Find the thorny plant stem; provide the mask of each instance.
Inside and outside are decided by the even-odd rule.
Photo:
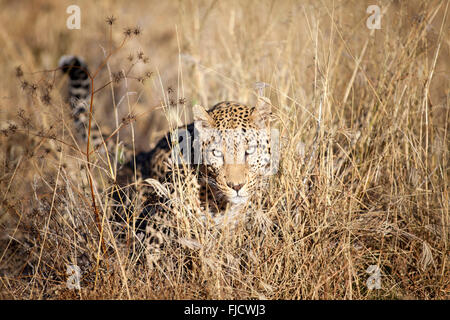
[[[89,116],[88,131],[88,135],[86,151],[86,156],[88,175],[89,182],[91,195],[92,199],[92,204],[94,211],[95,216],[98,230],[99,230],[102,249],[104,254],[106,254],[106,246],[104,242],[103,233],[100,216],[98,209],[96,205],[95,196],[93,188],[93,184],[91,172],[90,154],[89,149],[90,149],[91,127],[93,107],[93,100],[94,78],[88,72],[91,82],[91,92],[90,107]]]
[[[94,211],[95,216],[98,230],[100,234],[100,238],[102,250],[105,255],[107,255],[106,247],[103,236],[103,230],[99,212],[96,204],[91,171],[90,154],[89,150],[90,148],[91,133],[92,119],[93,110],[94,92],[94,80],[98,74],[107,62],[112,55],[120,50],[126,42],[126,38],[125,37],[119,47],[109,53],[105,59],[102,62],[95,72],[93,76],[86,70],[85,70],[89,77],[91,81],[91,89],[90,106],[88,128],[88,136],[86,150],[86,155],[88,175],[89,182],[91,195],[92,199],[92,204]],[[110,49],[112,45],[110,42]],[[98,267],[98,260],[97,265]]]
[[[127,38],[124,38],[122,42],[119,47],[109,53],[99,66],[93,75],[90,74],[88,70],[80,66],[72,66],[72,68],[78,68],[82,70],[87,74],[90,79],[91,83],[90,104],[89,112],[88,133],[87,143],[86,150],[87,172],[93,208],[98,231],[99,231],[100,237],[101,247],[104,254],[107,255],[106,247],[103,236],[103,230],[100,217],[100,214],[96,204],[94,191],[93,182],[91,171],[90,152],[90,145],[91,135],[92,119],[93,110],[94,94],[95,93],[94,86],[94,81],[96,77],[112,55],[117,52],[123,47],[125,43]],[[61,69],[58,68],[54,70]],[[110,46],[111,49],[111,43]]]

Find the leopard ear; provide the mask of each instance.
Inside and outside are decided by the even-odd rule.
[[[213,128],[215,123],[213,119],[209,114],[202,106],[198,105],[194,105],[193,108],[193,117],[195,125],[195,126],[198,130],[210,128]]]
[[[261,128],[269,127],[270,123],[271,111],[271,102],[268,98],[260,96],[252,114],[252,118],[256,125]]]

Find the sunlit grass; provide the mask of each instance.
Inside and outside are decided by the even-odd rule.
[[[109,2],[81,2],[82,30],[68,30],[65,25],[67,1],[42,1],[38,4],[8,2],[0,12],[1,65],[0,96],[1,161],[0,258],[0,298],[31,299],[250,299],[448,299],[449,277],[448,261],[449,211],[448,176],[449,72],[448,3],[437,1],[380,2],[383,13],[380,31],[366,28],[366,7],[373,3],[328,1],[232,2],[196,1],[113,4]],[[136,153],[150,148],[169,128],[192,121],[191,106],[197,103],[208,107],[225,99],[255,104],[255,82],[268,84],[261,90],[273,103],[272,126],[280,131],[281,160],[278,172],[270,178],[270,188],[258,192],[250,220],[232,229],[205,228],[190,209],[195,201],[189,186],[180,179],[170,215],[176,215],[178,233],[196,241],[166,245],[161,262],[156,267],[148,265],[130,223],[140,213],[140,203],[131,191],[120,200],[123,206],[134,203],[134,211],[117,219],[112,213],[118,205],[108,196],[118,188],[130,189],[136,185],[135,172],[129,172],[127,185],[116,184],[123,161],[120,156],[107,157],[98,149],[89,158],[93,182],[92,192],[89,186],[86,149],[73,132],[69,108],[62,98],[66,82],[59,72],[52,72],[62,54],[82,55],[94,71],[109,53],[120,47],[95,78],[93,125],[98,123],[119,152],[125,144]],[[82,271],[81,290],[67,289],[67,265],[78,265]],[[368,290],[367,282],[372,264],[380,269],[381,289]],[[129,25],[141,34],[120,45]],[[92,206],[92,193],[98,209],[98,222]],[[111,25],[105,18],[116,17]]]

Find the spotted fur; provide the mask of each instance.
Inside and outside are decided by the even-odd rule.
[[[188,211],[199,215],[205,220],[214,221],[216,226],[221,226],[225,220],[231,222],[237,218],[245,216],[248,207],[256,190],[264,184],[271,165],[270,124],[271,104],[267,98],[259,97],[256,106],[248,106],[237,102],[227,101],[218,103],[209,110],[197,105],[193,107],[194,122],[180,128],[160,139],[151,151],[138,153],[118,174],[117,180],[118,186],[136,185],[135,191],[140,195],[141,208],[131,208],[129,195],[118,190],[113,196],[121,208],[125,202],[126,213],[140,212],[135,229],[139,235],[142,230],[148,261],[153,263],[159,259],[160,253],[166,242],[177,237],[177,231],[168,226],[173,225],[170,201],[177,197],[176,181],[183,181],[184,186],[194,191],[196,200],[190,206]],[[63,71],[69,75],[69,101],[73,111],[75,125],[81,131],[81,135],[85,140],[88,117],[87,100],[90,94],[90,85],[87,66],[84,61],[76,57],[64,57],[59,61]],[[135,220],[129,217],[119,219],[125,221]],[[186,146],[182,151],[178,149],[180,145]],[[134,176],[138,176],[138,181],[134,181]],[[120,215],[124,210],[118,210]]]
[[[83,142],[87,142],[88,137],[89,111],[91,92],[91,80],[89,77],[89,70],[87,65],[82,58],[75,56],[62,56],[59,61],[58,65],[62,72],[68,75],[68,90],[67,99],[71,108],[76,132]],[[97,147],[103,143],[105,137],[101,133],[100,129],[95,125],[91,125],[91,142],[93,147]]]
[[[171,221],[170,204],[171,198],[177,198],[176,182],[179,178],[196,193],[197,201],[188,211],[208,221],[213,221],[216,227],[222,227],[224,222],[232,223],[244,219],[256,190],[266,184],[271,163],[270,130],[269,120],[271,111],[269,99],[260,97],[256,106],[251,107],[235,102],[227,101],[216,104],[208,111],[200,106],[193,106],[194,122],[176,130],[179,134],[170,133],[161,139],[151,151],[138,154],[136,158],[136,168],[130,161],[126,175],[128,184],[133,171],[138,172],[141,182],[137,184],[145,187],[141,189],[143,208],[138,225],[147,235],[148,256],[153,263],[159,259],[159,255],[165,242],[177,237],[177,231],[166,226],[177,224]],[[166,194],[149,185],[145,181],[156,181],[169,188]],[[177,149],[180,145],[185,146],[183,150]]]
[[[190,142],[186,151],[189,157],[184,156],[185,163],[180,161],[175,155],[172,136],[169,134],[162,138],[151,151],[138,154],[136,158],[137,170],[143,179],[154,179],[163,184],[173,184],[176,175],[190,173],[198,185],[199,201],[202,208],[214,215],[224,213],[226,208],[239,211],[249,200],[270,168],[271,151],[270,146],[270,128],[269,124],[270,108],[270,102],[265,98],[260,98],[258,105],[251,107],[235,102],[226,101],[217,104],[207,111],[202,106],[193,106],[194,122],[177,130],[184,132],[175,142],[181,143],[187,138]],[[133,169],[133,161],[128,168]]]

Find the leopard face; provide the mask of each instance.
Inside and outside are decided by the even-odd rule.
[[[223,102],[215,105],[209,112],[199,106],[194,106],[194,124],[197,136],[197,144],[201,150],[201,164],[204,169],[203,178],[209,186],[215,189],[217,195],[233,205],[246,204],[269,169],[271,156],[269,119],[270,113],[270,104],[261,97],[256,107],[250,107],[234,102]]]

